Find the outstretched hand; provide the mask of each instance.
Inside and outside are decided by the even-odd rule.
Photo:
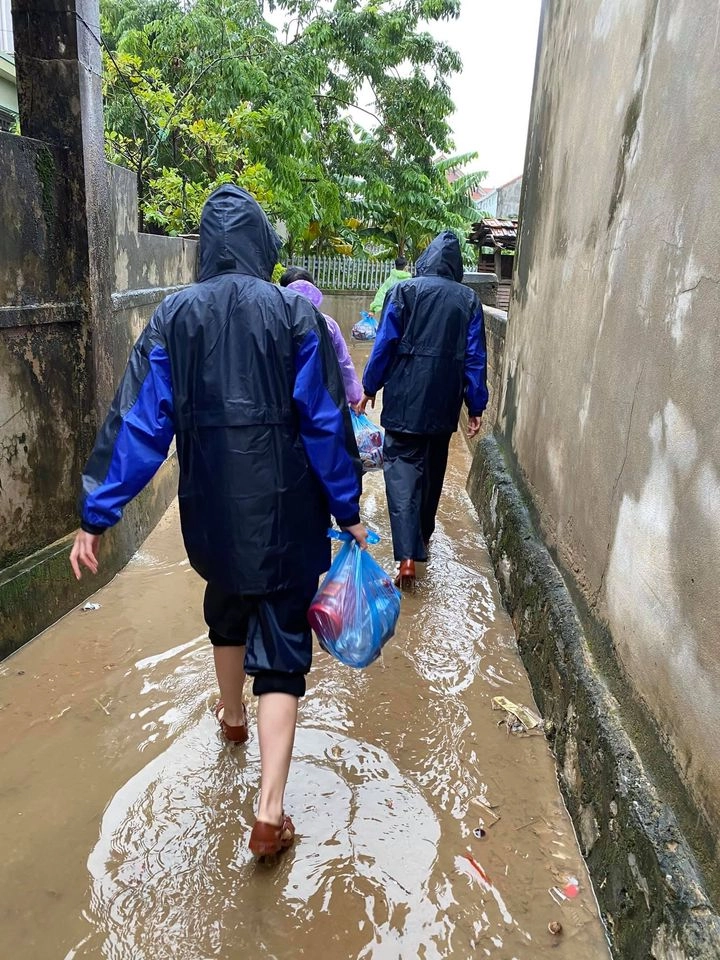
[[[343,530],[351,534],[362,550],[367,550],[367,545],[368,531],[364,524],[360,523],[350,526],[342,527]]]
[[[468,418],[468,424],[467,435],[468,439],[473,439],[480,432],[482,425],[482,416],[472,416]]]
[[[94,574],[98,573],[98,555],[101,537],[81,530],[77,533],[70,555],[70,563],[76,577],[79,581],[82,575],[81,564]]]

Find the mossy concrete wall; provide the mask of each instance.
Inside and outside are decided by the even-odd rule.
[[[84,293],[85,281],[82,217],[75,214],[73,177],[66,170],[62,150],[34,141],[0,133],[0,303],[0,569],[64,535],[73,524],[78,471],[91,437],[92,374],[88,374],[87,304]]]
[[[70,533],[76,526],[80,473],[93,441],[99,412],[109,404],[135,339],[164,295],[195,279],[196,244],[192,241],[138,234],[136,186],[131,172],[102,164],[108,182],[110,257],[105,265],[111,292],[109,315],[99,329],[93,325],[88,294],[87,237],[83,236],[82,215],[72,203],[73,179],[62,150],[26,138],[0,134],[0,167],[8,174],[0,179],[0,657],[12,652],[112,576],[127,560],[165,510],[176,489],[175,457],[171,458],[144,496],[131,506],[122,525],[103,541],[102,572],[98,580],[86,576],[79,585],[69,574]],[[103,365],[92,364],[92,353],[105,357]]]
[[[495,435],[476,445],[469,489],[476,503],[538,701],[549,719],[568,804],[578,828],[617,955],[634,960],[719,958],[720,846],[720,602],[717,596],[720,435],[715,411],[720,359],[716,346],[720,291],[720,199],[713,189],[720,167],[712,136],[720,101],[716,78],[716,4],[683,0],[545,0],[543,11],[523,192],[517,266],[511,303]]]
[[[715,136],[719,111],[717,3],[705,0],[546,0],[532,109],[517,264],[509,322],[499,428],[512,468],[537,513],[540,532],[582,598],[599,630],[604,628],[631,692],[642,704],[710,836],[720,840],[720,672],[720,433],[718,425],[720,274],[720,159]]]
[[[102,577],[73,581],[67,561],[70,534],[77,525],[76,506],[81,470],[137,335],[165,294],[194,279],[197,246],[191,241],[137,234],[137,198],[131,173],[110,168],[104,160],[100,52],[97,40],[99,16],[98,0],[73,0],[49,5],[43,0],[13,0],[21,129],[38,139],[0,134],[0,475],[0,656],[8,654],[56,619],[120,568],[160,517],[174,491],[175,460],[171,457],[154,483],[131,509],[122,525],[103,542]]]
[[[678,811],[688,823],[681,786],[668,775],[651,781],[646,763],[637,751],[637,742],[652,742],[652,730],[627,701],[627,690],[613,671],[604,669],[598,645],[592,645],[581,619],[582,607],[572,595],[537,532],[495,437],[486,437],[476,447],[467,489],[478,510],[503,597],[514,624],[518,643],[558,763],[560,783],[576,827],[615,955],[623,960],[715,960],[720,954],[720,918],[704,889],[717,893],[717,878],[708,845],[691,847],[678,821]],[[662,757],[649,758],[652,771],[662,771]]]

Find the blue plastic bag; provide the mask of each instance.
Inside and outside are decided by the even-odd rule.
[[[308,621],[318,637],[321,647],[347,666],[358,668],[366,667],[378,657],[384,645],[394,634],[400,611],[400,595],[391,578],[372,557],[368,551],[363,551],[349,533],[330,530],[328,536],[344,541],[315,597],[308,613]],[[368,537],[368,543],[377,544],[380,538],[371,532]]]
[[[361,314],[361,319],[352,327],[351,334],[352,338],[359,341],[369,341],[374,340],[377,334],[378,326],[377,320],[364,310]]]
[[[351,409],[351,416],[355,438],[364,472],[368,472],[373,470],[382,469],[384,461],[383,454],[383,430],[378,426],[365,414],[357,414]]]

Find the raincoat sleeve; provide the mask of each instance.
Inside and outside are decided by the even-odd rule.
[[[371,355],[365,369],[363,377],[363,385],[365,394],[373,398],[384,385],[389,377],[404,330],[401,304],[394,295],[389,298],[385,305],[382,319],[373,348]]]
[[[332,343],[336,353],[343,381],[346,396],[349,404],[358,404],[362,397],[362,388],[340,327],[334,319],[326,315],[325,316]]]
[[[375,297],[372,302],[369,309],[371,313],[376,314],[383,308],[385,297],[387,293],[393,284],[392,276],[389,276],[382,284],[377,291]]]
[[[359,506],[362,470],[343,387],[340,371],[327,326],[322,317],[309,307],[300,310],[294,324],[295,366],[296,375],[293,398],[299,417],[300,434],[310,466],[320,481],[326,493],[331,512],[340,526],[351,526],[360,522]]]
[[[97,437],[95,446],[83,473],[80,509],[82,529],[91,534],[101,534],[121,519],[124,506],[142,490],[164,461],[174,435],[173,396],[169,359],[156,323],[156,314],[137,342],[130,356],[126,370],[106,419]]]
[[[486,340],[484,318],[482,307],[478,302],[469,326],[466,345],[464,375],[465,387],[465,400],[470,416],[481,416],[488,402]]]

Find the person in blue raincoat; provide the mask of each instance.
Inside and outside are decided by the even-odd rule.
[[[459,243],[454,233],[447,231],[435,238],[417,261],[415,278],[398,282],[386,296],[380,329],[363,376],[364,397],[360,408],[373,405],[376,394],[384,387],[382,421],[386,431],[384,445],[384,472],[395,559],[400,563],[397,584],[406,589],[415,586],[415,561],[426,561],[444,480],[450,439],[457,427],[463,400],[467,405],[469,417],[468,436],[473,437],[480,431],[482,414],[487,404],[485,327],[482,306],[472,290],[462,284],[463,266]]]
[[[269,283],[281,243],[257,202],[245,191],[227,184],[213,193],[204,206],[200,227],[199,282],[163,300],[139,339],[82,477],[81,524],[70,558],[77,577],[83,566],[96,573],[101,535],[121,519],[123,508],[147,484],[165,459],[173,436],[177,439],[181,528],[190,563],[207,583],[204,604],[221,696],[216,713],[225,737],[239,743],[249,738],[242,690],[246,673],[254,677],[262,772],[258,817],[250,839],[251,850],[260,857],[291,845],[295,829],[282,808],[300,697],[304,695],[313,645],[306,616],[321,574],[331,563],[327,532],[331,513],[364,547],[367,533],[360,522],[361,469],[339,368],[324,319],[306,298]]]

